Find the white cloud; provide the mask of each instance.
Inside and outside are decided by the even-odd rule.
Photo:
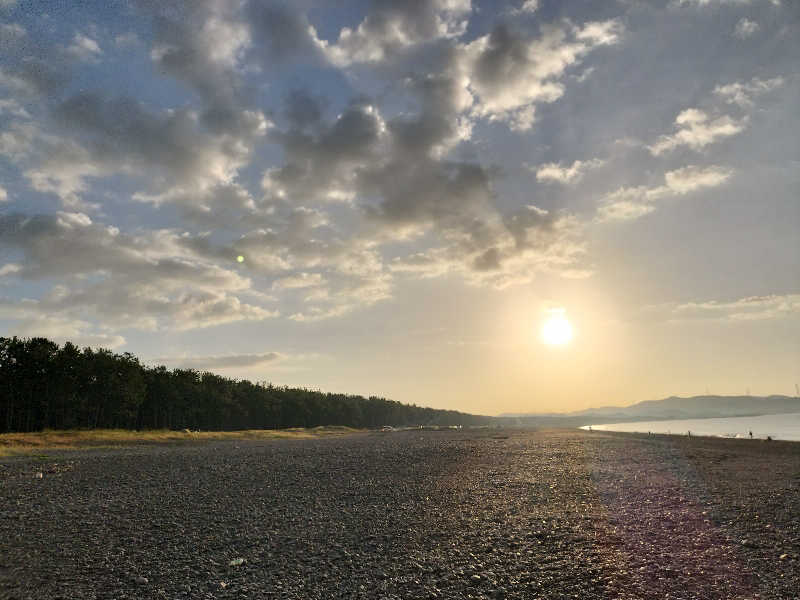
[[[745,39],[750,37],[756,33],[760,28],[757,22],[751,20],[743,17],[736,25],[734,29],[734,36],[740,39]]]
[[[533,13],[537,11],[539,7],[539,0],[523,0],[521,5],[516,11],[520,13]]]
[[[765,80],[754,78],[747,82],[736,82],[729,84],[718,86],[714,89],[714,94],[720,97],[730,104],[736,104],[743,108],[749,108],[753,106],[754,102],[754,98],[774,90],[780,87],[785,83],[783,77],[776,77],[771,79]]]
[[[702,167],[696,166],[687,166],[665,173],[663,185],[652,187],[643,186],[635,187],[623,187],[606,195],[598,208],[597,217],[597,222],[629,221],[637,219],[655,211],[657,207],[656,201],[673,196],[685,195],[703,188],[717,187],[727,181],[733,175],[733,170],[717,166]]]
[[[441,38],[452,38],[461,36],[466,29],[468,17],[472,10],[470,0],[434,0],[427,2],[408,2],[404,0],[392,0],[373,4],[371,11],[355,29],[346,27],[341,30],[335,43],[317,39],[316,32],[312,29],[315,41],[328,59],[337,66],[346,66],[356,63],[376,63],[409,46]]]
[[[769,295],[745,297],[731,301],[714,301],[692,302],[680,304],[667,305],[668,313],[673,320],[699,319],[722,320],[732,322],[737,322],[785,318],[800,314],[800,294],[786,294],[784,295]]]
[[[559,163],[548,163],[540,165],[536,169],[536,178],[540,181],[551,181],[566,184],[578,182],[588,170],[599,168],[604,164],[604,161],[599,159],[592,159],[585,161],[575,160],[571,166],[563,166]]]
[[[717,187],[729,179],[733,172],[731,169],[715,166],[706,167],[688,166],[665,173],[665,180],[666,186],[671,192],[681,195],[706,187]]]
[[[517,130],[529,129],[534,121],[533,105],[552,102],[563,96],[565,88],[560,79],[569,67],[579,63],[583,56],[600,46],[616,44],[621,38],[623,26],[617,19],[600,22],[589,22],[580,27],[565,28],[552,26],[543,27],[540,38],[530,38],[502,24],[496,26],[490,34],[481,37],[462,47],[463,55],[460,59],[461,69],[468,75],[470,89],[478,99],[473,109],[474,115],[511,122]]]
[[[8,195],[6,190],[1,185],[0,188],[0,203],[2,203],[8,201]]]
[[[73,38],[71,44],[65,49],[68,55],[77,60],[85,62],[96,62],[102,54],[102,50],[95,40],[83,34],[76,33]]]
[[[0,296],[0,318],[10,319],[14,321],[7,334],[26,338],[35,337],[45,337],[60,343],[70,341],[79,346],[102,347],[112,349],[120,347],[127,342],[122,335],[97,330],[90,322],[68,316],[47,314],[40,309],[35,301],[4,298]]]
[[[18,273],[22,270],[22,266],[18,264],[12,263],[8,263],[0,267],[0,277],[12,274]]]
[[[683,110],[676,118],[675,122],[677,131],[670,135],[662,135],[657,142],[647,148],[652,154],[657,156],[681,146],[686,146],[694,150],[700,150],[720,139],[735,135],[743,131],[747,123],[747,118],[738,121],[728,116],[722,116],[712,120],[704,111],[694,108]]]
[[[99,319],[108,326],[116,328],[129,327],[143,329],[193,329],[244,320],[261,320],[277,316],[277,311],[240,301],[238,295],[250,289],[252,281],[231,268],[223,268],[211,261],[194,247],[191,239],[169,230],[152,231],[136,235],[122,233],[117,228],[93,222],[91,218],[81,213],[60,212],[56,215],[43,216],[7,215],[0,217],[0,244],[23,253],[20,269],[15,269],[16,274],[27,279],[57,282],[41,297],[27,302],[28,317],[55,316],[62,319]]]

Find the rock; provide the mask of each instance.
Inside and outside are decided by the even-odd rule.
[[[146,577],[142,576],[138,576],[135,578],[135,582],[140,585],[145,585],[149,583],[149,581]]]

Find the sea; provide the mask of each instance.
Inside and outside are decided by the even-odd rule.
[[[754,438],[765,440],[768,436],[775,440],[785,440],[800,441],[800,413],[776,414],[747,417],[714,418],[648,421],[591,425],[580,427],[585,429],[627,432],[634,432],[685,435],[689,432],[694,435],[734,438],[749,438],[751,430]]]

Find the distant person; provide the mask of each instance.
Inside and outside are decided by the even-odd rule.
[[[753,433],[751,429],[749,432],[749,435],[750,439],[753,439]]]

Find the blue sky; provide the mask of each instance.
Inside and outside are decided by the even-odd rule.
[[[696,393],[792,393],[800,374],[800,125],[800,5],[788,0],[693,0],[585,2],[439,0],[413,3],[395,0],[332,3],[245,1],[63,3],[0,0],[0,324],[4,335],[41,336],[133,352],[147,361],[214,370],[232,376],[337,391],[384,395],[406,402],[486,413],[563,410]],[[553,313],[567,316],[575,338],[561,347],[543,344],[538,330]]]

